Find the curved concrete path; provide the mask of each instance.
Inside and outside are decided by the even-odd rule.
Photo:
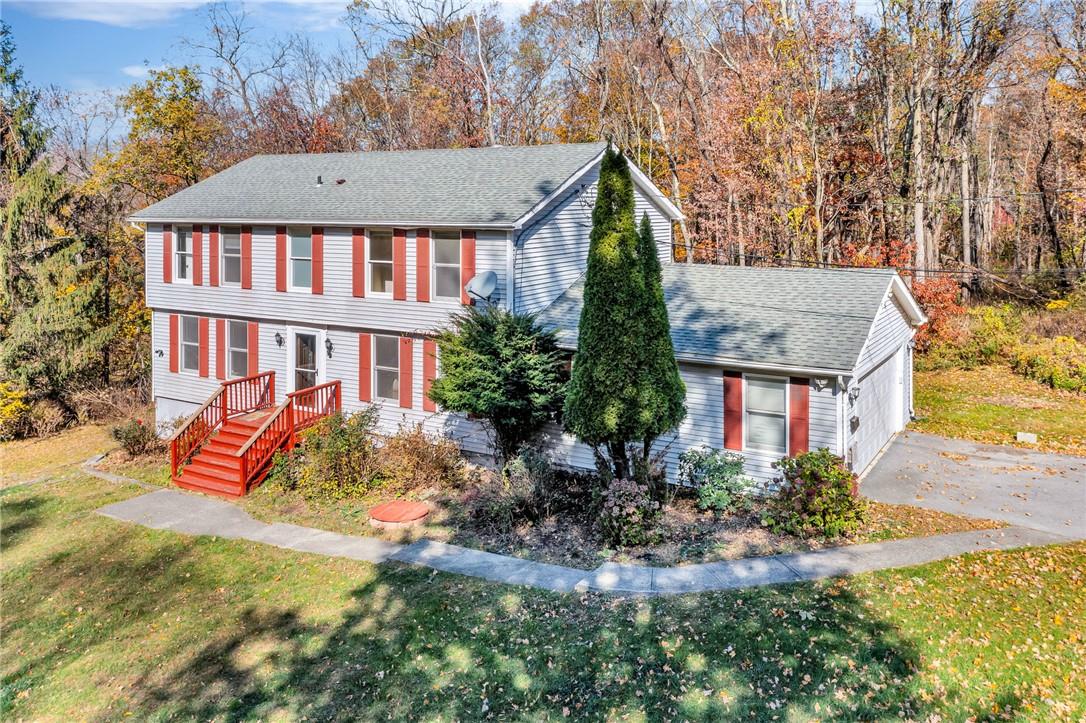
[[[425,540],[404,546],[374,538],[341,534],[288,524],[258,522],[244,510],[228,502],[173,489],[159,490],[103,507],[97,513],[113,519],[186,534],[207,535],[258,542],[297,551],[381,563],[393,561],[500,582],[563,592],[590,590],[633,595],[677,594],[801,581],[925,563],[970,552],[1069,542],[1068,538],[1051,532],[1016,526],[995,530],[967,532],[879,543],[855,545],[808,552],[663,568],[607,563],[591,571],[552,565]],[[89,463],[83,469],[113,482],[127,479],[97,470]]]

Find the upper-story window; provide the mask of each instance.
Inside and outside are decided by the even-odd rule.
[[[222,280],[224,284],[241,284],[241,227],[223,227],[221,231],[221,248]]]
[[[399,341],[397,337],[376,335],[373,337],[374,349],[374,387],[377,397],[380,398],[399,401]]]
[[[393,258],[393,237],[390,229],[369,229],[368,234],[368,260],[367,279],[370,293],[383,294],[392,294],[394,285]]]
[[[458,231],[435,231],[433,237],[433,265],[434,293],[436,297],[459,299],[461,294],[461,277],[460,236]]]
[[[228,324],[228,338],[227,343],[229,374],[230,379],[248,376],[248,326],[246,322],[230,320]]]
[[[181,316],[180,358],[180,368],[184,371],[198,372],[200,347],[198,318],[194,316]]]
[[[192,259],[193,255],[192,238],[192,232],[191,227],[179,226],[176,230],[175,269],[174,277],[178,280],[192,281]]]
[[[308,228],[291,227],[289,231],[289,275],[291,288],[309,290],[312,286],[312,238]]]
[[[748,376],[746,379],[745,414],[746,447],[783,455],[787,450],[787,380],[782,378]]]

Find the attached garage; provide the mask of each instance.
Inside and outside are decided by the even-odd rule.
[[[656,450],[673,478],[681,452],[702,445],[742,453],[747,475],[771,483],[780,473],[773,465],[783,457],[823,447],[844,458],[857,473],[863,473],[911,416],[911,344],[917,328],[927,320],[903,281],[892,269],[793,269],[675,264],[665,264],[662,273],[674,347],[687,389],[687,416],[677,430],[657,441]],[[542,312],[539,321],[557,332],[559,344],[575,350],[583,297],[583,278]],[[590,449],[552,430],[570,466],[592,467],[594,457]]]

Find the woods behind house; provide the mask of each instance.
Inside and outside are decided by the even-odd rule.
[[[893,266],[910,276],[917,295],[935,315],[967,296],[1000,296],[1041,303],[1070,293],[1086,264],[1086,4],[1082,0],[955,2],[916,0],[859,5],[840,1],[775,3],[551,0],[538,2],[516,17],[497,8],[436,0],[355,2],[343,8],[350,39],[338,48],[317,47],[305,34],[272,37],[236,4],[208,6],[204,31],[168,52],[173,61],[149,70],[146,80],[116,92],[82,93],[27,85],[17,60],[18,40],[4,25],[0,74],[2,153],[0,436],[14,436],[65,423],[111,401],[101,389],[142,384],[149,364],[149,314],[143,305],[143,233],[126,222],[127,215],[254,154],[516,145],[612,139],[685,212],[676,234],[675,260],[698,263]]]

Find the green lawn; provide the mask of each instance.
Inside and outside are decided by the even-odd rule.
[[[750,720],[911,719],[1080,719],[1086,712],[1086,546],[1082,544],[1007,553],[981,553],[921,567],[833,581],[641,601],[529,591],[428,571],[321,558],[244,542],[196,538],[119,523],[92,514],[98,506],[139,493],[70,471],[47,483],[11,488],[2,493],[0,673],[0,717],[7,719],[294,719],[435,720],[580,718],[645,720],[741,718]]]
[[[915,375],[915,400],[918,419],[911,427],[921,431],[997,444],[1016,444],[1015,435],[1019,430],[1038,434],[1038,449],[1086,456],[1086,395],[1053,389],[1015,374],[1008,367],[990,366],[969,370],[918,371]]]

